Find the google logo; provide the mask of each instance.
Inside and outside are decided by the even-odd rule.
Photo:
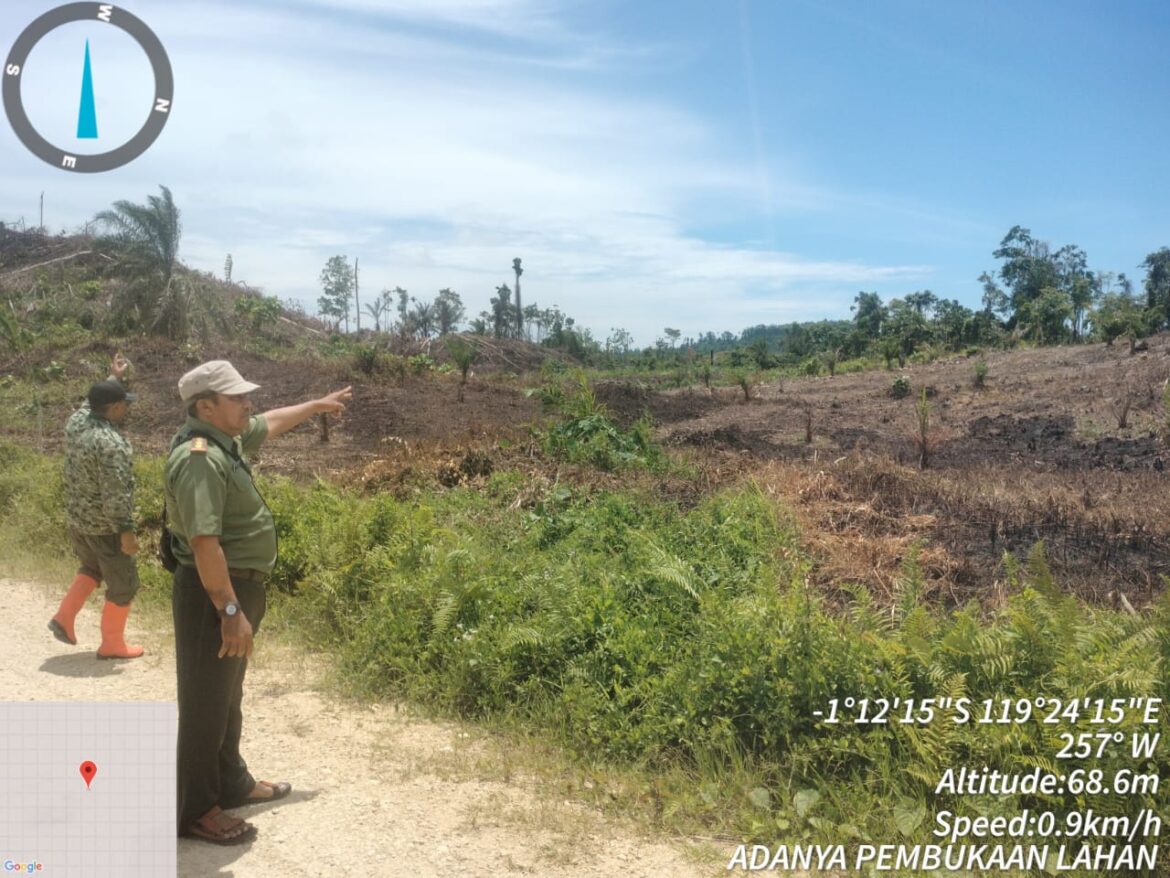
[[[27,874],[31,874],[42,871],[44,867],[43,863],[36,861],[25,863],[20,863],[9,859],[4,861],[3,866],[5,872],[23,872]]]

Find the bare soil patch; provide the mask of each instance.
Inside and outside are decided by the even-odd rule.
[[[528,472],[535,486],[565,480],[602,489],[645,481],[655,493],[689,508],[706,492],[745,478],[757,478],[797,511],[809,545],[821,559],[818,575],[830,592],[846,581],[865,583],[879,594],[890,592],[912,550],[939,600],[956,603],[994,591],[1004,574],[1003,553],[1025,555],[1042,539],[1059,582],[1091,601],[1116,601],[1122,592],[1136,605],[1152,600],[1170,571],[1170,513],[1162,388],[1170,372],[1170,336],[1162,334],[1134,357],[1125,346],[1090,345],[986,353],[986,387],[974,387],[975,358],[959,356],[901,370],[914,388],[909,397],[895,400],[889,389],[897,372],[879,371],[796,379],[756,386],[748,402],[738,387],[665,389],[651,381],[603,379],[593,385],[597,398],[622,425],[649,416],[659,440],[694,462],[697,477],[633,478],[544,460],[531,431],[544,415],[523,387],[540,379],[509,374],[508,363],[530,368],[540,361],[542,349],[520,342],[498,343],[457,402],[459,375],[364,376],[346,361],[272,360],[235,347],[193,356],[157,339],[134,343],[135,388],[141,395],[126,430],[139,451],[160,453],[184,416],[175,387],[179,375],[201,358],[223,355],[262,387],[255,396],[258,410],[291,404],[352,383],[355,399],[344,417],[331,420],[329,442],[322,442],[320,424],[313,420],[264,450],[261,462],[267,471],[298,476],[326,476],[370,490],[406,495],[422,488],[474,483],[505,467]],[[914,405],[923,388],[930,402],[930,468],[919,472]],[[72,400],[44,407],[45,447],[59,448],[59,430],[72,408]],[[100,362],[114,352],[98,343],[68,359],[66,369],[82,369],[82,358]],[[26,440],[32,425],[20,416],[0,425],[0,434]]]
[[[697,417],[659,403],[659,437],[670,446],[705,449],[715,458],[747,457],[756,462],[755,477],[797,511],[808,543],[821,560],[817,575],[830,592],[843,581],[861,582],[889,596],[911,551],[916,553],[931,593],[949,604],[992,594],[1003,579],[1003,552],[1024,556],[1042,539],[1057,580],[1093,602],[1117,601],[1119,591],[1136,605],[1149,602],[1162,588],[1161,577],[1170,574],[1170,525],[1162,387],[1170,373],[1170,339],[1163,333],[1138,355],[1102,345],[989,353],[987,387],[974,387],[974,359],[959,357],[902,370],[914,388],[909,398],[893,399],[889,389],[896,372],[881,371],[786,381],[758,387],[749,403],[724,391],[708,395],[709,409]],[[931,460],[928,470],[919,471],[914,403],[925,387],[931,407]],[[812,443],[806,442],[805,412],[812,410]],[[1127,426],[1117,426],[1124,407]],[[663,394],[683,398],[685,390]]]

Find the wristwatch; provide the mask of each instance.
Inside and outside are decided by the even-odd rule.
[[[222,609],[218,610],[218,615],[222,618],[231,618],[236,616],[239,612],[239,607],[237,603],[233,601],[228,601]]]

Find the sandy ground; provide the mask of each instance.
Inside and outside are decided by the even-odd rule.
[[[430,723],[386,705],[359,706],[330,697],[320,689],[321,673],[306,656],[267,644],[261,634],[245,687],[244,753],[257,777],[293,782],[294,793],[278,804],[253,806],[240,812],[259,827],[258,837],[251,843],[228,848],[180,838],[178,850],[179,876],[261,878],[355,874],[378,876],[508,876],[704,876],[723,874],[732,848],[717,851],[685,841],[644,839],[627,826],[586,807],[537,790],[538,782],[515,774],[505,783],[483,765],[484,749],[457,727]],[[54,640],[46,627],[57,600],[43,584],[0,579],[0,614],[8,631],[0,641],[0,697],[12,701],[93,701],[174,700],[173,643],[167,630],[144,630],[142,620],[131,616],[130,639],[147,647],[147,656],[130,662],[96,662],[99,606],[94,598],[77,619],[79,646],[71,647]]]

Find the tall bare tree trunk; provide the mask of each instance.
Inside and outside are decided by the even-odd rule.
[[[513,269],[515,273],[516,281],[516,308],[517,338],[524,338],[523,314],[521,301],[520,282],[520,276],[523,272],[520,258],[514,258],[513,263]]]

